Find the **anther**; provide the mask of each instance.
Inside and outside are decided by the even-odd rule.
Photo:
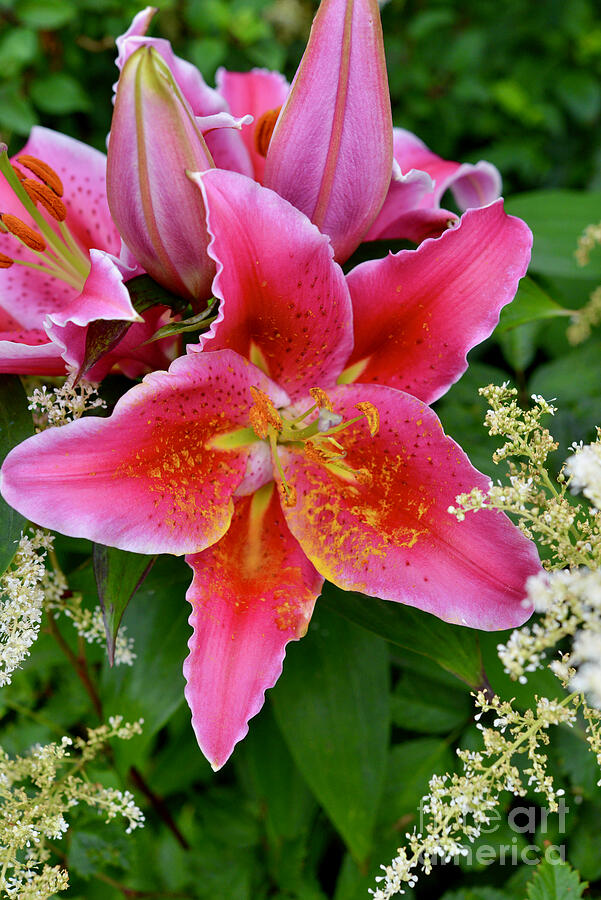
[[[13,259],[1,253],[0,254],[0,268],[10,268],[14,263]]]
[[[249,417],[250,423],[257,437],[265,439],[268,435],[270,426],[278,432],[282,430],[283,424],[281,416],[277,411],[270,397],[260,389],[254,386],[250,386],[250,391],[254,402],[249,411]]]
[[[63,184],[57,173],[46,163],[32,156],[26,154],[18,157],[17,161],[31,172],[52,189],[57,196],[62,197],[63,193]]]
[[[46,185],[28,178],[25,178],[21,183],[34,203],[40,203],[55,220],[61,222],[66,219],[67,211],[66,207],[62,200]]]
[[[281,482],[278,486],[281,499],[285,506],[290,507],[295,507],[297,500],[297,493],[295,487],[292,485],[287,483]]]
[[[370,402],[359,402],[355,406],[366,418],[371,435],[375,436],[379,429],[379,413],[376,407]]]
[[[26,179],[26,175],[18,169],[15,165],[11,164],[11,167],[17,177],[21,182],[25,180]]]
[[[277,119],[282,106],[269,110],[259,117],[255,127],[254,136],[255,149],[262,157],[266,157]]]
[[[318,387],[314,387],[309,390],[310,395],[317,405],[317,406],[333,412],[333,406],[328,396],[325,391]]]
[[[42,253],[46,248],[46,243],[32,228],[15,216],[6,213],[0,215],[0,220],[8,232],[14,235],[18,238],[27,246],[31,249]]]

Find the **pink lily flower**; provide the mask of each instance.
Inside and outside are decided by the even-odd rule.
[[[441,200],[447,189],[451,191],[458,206],[463,211],[488,205],[500,197],[501,189],[501,176],[495,166],[483,160],[474,165],[444,160],[433,152],[415,135],[403,129],[394,128],[394,156],[393,173],[387,197],[379,214],[366,235],[364,240],[381,240],[404,239],[419,243],[428,237],[437,237],[448,228],[457,224],[458,218],[454,213],[440,207]]]
[[[65,375],[67,365],[79,369],[84,359],[87,328],[92,321],[108,319],[133,323],[123,340],[88,372],[88,377],[98,381],[115,365],[132,378],[152,369],[163,368],[170,362],[166,352],[171,345],[160,342],[141,346],[159,327],[163,309],[150,310],[143,318],[134,309],[124,282],[144,270],[119,258],[121,240],[108,211],[105,187],[105,156],[87,145],[45,128],[35,127],[24,149],[10,161],[0,146],[0,281],[2,288],[0,306],[0,373]]]
[[[122,397],[110,418],[89,417],[32,437],[9,453],[1,473],[3,497],[31,520],[68,534],[137,552],[186,554],[194,575],[187,597],[192,605],[190,653],[185,663],[186,693],[199,745],[216,770],[225,763],[281,671],[287,643],[304,635],[324,577],[341,587],[416,606],[449,621],[484,629],[519,626],[531,612],[523,606],[525,578],[539,570],[536,549],[502,513],[484,510],[460,524],[446,511],[459,492],[489,485],[443,428],[427,403],[461,375],[467,350],[492,331],[501,307],[511,300],[530,257],[531,234],[523,222],[505,214],[501,202],[465,214],[459,227],[417,249],[358,266],[346,280],[333,258],[330,241],[300,212],[276,194],[235,173],[211,171],[193,176],[203,194],[217,275],[213,287],[222,309],[210,332],[164,373],[152,373]]]

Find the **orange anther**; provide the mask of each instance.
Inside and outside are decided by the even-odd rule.
[[[0,254],[0,268],[8,268],[12,266],[14,262],[13,259],[1,253]]]
[[[258,153],[264,157],[267,155],[269,145],[281,107],[267,111],[259,117],[255,127],[254,136],[255,147]]]
[[[314,387],[309,390],[310,395],[315,402],[320,408],[324,408],[333,413],[333,406],[326,392],[320,388]]]
[[[65,220],[67,213],[66,207],[62,200],[45,184],[27,178],[22,181],[23,186],[34,203],[40,203],[55,220],[61,222]]]
[[[13,170],[18,179],[21,181],[25,180],[26,177],[24,173],[19,170],[15,165],[11,164],[11,167]]]
[[[260,389],[254,386],[250,386],[250,391],[254,402],[249,411],[249,417],[251,426],[259,438],[267,438],[269,431],[269,427],[273,427],[277,432],[281,431],[283,424],[281,416],[277,411],[270,397]]]
[[[379,429],[379,413],[376,407],[370,402],[360,402],[355,405],[355,408],[365,416],[372,436],[376,435]]]
[[[32,156],[26,154],[18,157],[17,161],[31,172],[52,189],[57,196],[62,197],[63,193],[63,184],[57,173],[46,163]]]
[[[15,216],[6,213],[0,215],[0,220],[8,232],[14,235],[21,240],[21,242],[33,250],[43,252],[46,248],[46,244],[42,238],[29,226]]]

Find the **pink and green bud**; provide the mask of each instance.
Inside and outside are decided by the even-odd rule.
[[[204,205],[200,193],[188,178],[186,171],[203,171],[215,165],[202,134],[203,122],[196,118],[165,61],[153,46],[142,46],[130,56],[123,68],[118,84],[108,151],[107,186],[108,200],[112,216],[126,244],[137,260],[154,279],[174,292],[198,303],[210,297],[215,265],[206,252],[208,238]]]

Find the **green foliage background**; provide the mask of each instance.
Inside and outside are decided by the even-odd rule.
[[[432,772],[453,769],[455,747],[476,740],[468,692],[480,682],[482,664],[497,691],[527,707],[536,692],[552,695],[556,684],[543,673],[524,687],[511,684],[502,672],[494,650],[499,638],[449,626],[412,610],[326,590],[306,639],[290,648],[281,680],[226,768],[215,777],[196,746],[184,701],[181,668],[189,632],[184,596],[190,572],[181,560],[160,559],[127,610],[124,618],[139,656],[133,669],[110,668],[101,648],[85,648],[88,669],[98,688],[105,717],[114,713],[147,720],[143,736],[118,747],[93,776],[108,783],[135,788],[148,816],[147,828],[126,838],[117,824],[105,826],[92,814],[80,813],[58,850],[71,869],[71,899],[110,900],[124,896],[238,900],[360,900],[416,820],[416,807]],[[557,399],[558,466],[571,440],[588,439],[600,418],[599,331],[576,350],[567,344],[562,307],[580,307],[601,278],[601,252],[595,251],[588,268],[579,271],[572,259],[578,233],[601,215],[601,130],[601,27],[596,0],[505,0],[389,1],[382,11],[395,123],[414,131],[442,156],[469,161],[487,158],[502,170],[509,211],[526,218],[536,234],[531,279],[493,337],[472,354],[469,372],[437,406],[446,428],[468,451],[475,465],[494,476],[491,442],[481,425],[485,409],[476,392],[479,385],[512,378],[525,398],[535,391]],[[0,131],[15,152],[38,121],[103,148],[110,121],[115,36],[124,31],[140,4],[113,0],[0,0]],[[314,5],[303,0],[165,0],[156,31],[172,41],[177,52],[196,63],[210,83],[219,64],[235,70],[264,65],[293,75],[307,36]],[[50,634],[43,633],[23,671],[0,694],[4,748],[13,753],[98,721],[84,689]],[[592,884],[590,896],[601,896],[601,804],[594,762],[578,732],[559,732],[550,747],[551,767],[571,791],[567,831],[518,835],[501,826],[487,843],[567,842],[570,860]],[[532,866],[462,865],[439,870],[418,886],[417,897],[461,900],[549,900],[582,894],[576,875],[541,870],[534,884]],[[71,585],[94,604],[96,591],[86,542],[58,539],[58,553]],[[60,626],[75,653],[84,652],[65,623]],[[140,776],[152,795],[140,793]]]

